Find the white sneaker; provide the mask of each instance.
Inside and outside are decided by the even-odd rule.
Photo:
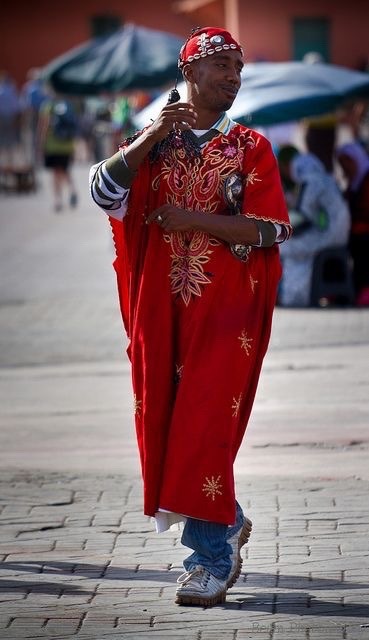
[[[183,574],[179,577],[177,581],[179,585],[176,591],[176,603],[182,605],[188,605],[211,606],[225,602],[226,596],[226,580],[221,580],[212,575],[207,569],[198,564],[194,569]]]
[[[243,560],[241,556],[241,549],[248,541],[251,534],[252,527],[252,523],[249,519],[245,518],[243,525],[227,542],[232,546],[232,551],[231,558],[232,564],[229,577],[226,583],[226,587],[227,589],[233,586],[237,580],[241,572]]]

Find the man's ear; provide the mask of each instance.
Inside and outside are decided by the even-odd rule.
[[[182,72],[185,80],[186,81],[190,83],[193,83],[194,81],[194,70],[193,65],[189,64],[184,65]]]

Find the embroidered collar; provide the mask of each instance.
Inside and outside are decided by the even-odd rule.
[[[214,129],[221,133],[227,135],[230,131],[236,124],[237,123],[230,118],[229,117],[226,112],[223,112],[217,121],[212,125],[211,129]]]
[[[217,121],[207,130],[195,130],[187,131],[187,135],[191,135],[196,137],[197,141],[200,146],[211,140],[219,133],[227,135],[236,123],[232,120],[229,117],[224,111]]]

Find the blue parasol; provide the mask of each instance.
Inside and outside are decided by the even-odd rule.
[[[43,69],[42,78],[48,81],[55,90],[61,93],[72,95],[98,95],[102,93],[113,93],[130,89],[147,89],[160,87],[176,77],[177,61],[180,48],[184,40],[169,33],[149,29],[131,24],[127,24],[112,34],[95,38],[71,50],[52,61]]]
[[[342,67],[323,63],[311,64],[304,62],[287,62],[277,63],[258,62],[246,64],[242,72],[242,84],[236,100],[228,113],[231,118],[244,125],[269,125],[296,120],[306,117],[332,112],[347,99],[357,97],[369,98],[369,74],[355,71]],[[135,123],[140,129],[156,117],[168,98],[168,92],[166,92],[135,116]],[[182,100],[186,99],[185,82],[177,86]]]

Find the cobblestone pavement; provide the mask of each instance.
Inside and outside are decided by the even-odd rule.
[[[184,549],[180,544],[178,531],[156,536],[150,519],[142,517],[141,508],[141,483],[137,477],[97,475],[1,473],[1,523],[3,531],[0,549],[1,566],[0,598],[1,604],[0,632],[3,639],[59,638],[104,639],[124,637],[135,639],[171,637],[191,640],[246,639],[363,639],[369,637],[368,577],[369,573],[368,544],[369,526],[368,481],[331,481],[264,478],[257,483],[242,482],[240,498],[254,524],[254,530],[246,550],[243,571],[236,585],[229,591],[226,604],[209,609],[176,606],[173,601],[176,579],[180,575]]]
[[[123,637],[134,640],[171,638],[181,640],[364,640],[369,638],[369,514],[368,415],[369,311],[355,309],[277,310],[271,346],[264,368],[251,424],[236,465],[238,497],[254,524],[251,540],[244,550],[243,572],[222,605],[207,609],[174,605],[174,594],[184,555],[179,529],[157,536],[152,521],[142,515],[142,490],[133,430],[128,362],[122,357],[125,347],[109,260],[112,252],[105,221],[98,212],[92,214],[86,188],[86,167],[76,167],[81,196],[79,210],[58,216],[50,211],[48,184],[31,196],[7,197],[0,205],[0,467],[0,640],[56,639],[113,640]]]

